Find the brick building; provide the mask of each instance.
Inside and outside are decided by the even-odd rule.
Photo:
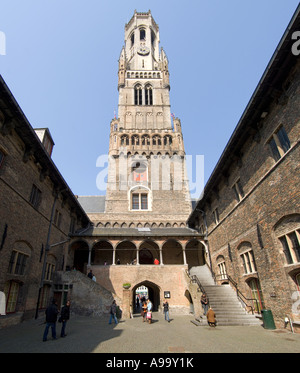
[[[169,97],[170,83],[167,57],[164,50],[159,48],[159,29],[150,12],[140,13],[136,12],[125,27],[125,44],[119,57],[118,80],[119,99],[118,114],[110,123],[107,190],[106,196],[74,196],[50,158],[53,142],[47,129],[33,130],[1,77],[0,116],[0,213],[2,225],[0,229],[0,291],[4,292],[8,301],[5,311],[19,313],[30,318],[39,309],[44,307],[52,294],[61,301],[69,294],[72,298],[72,309],[97,314],[107,311],[113,295],[122,307],[124,316],[128,317],[139,288],[145,286],[156,310],[160,310],[163,299],[168,298],[172,312],[199,312],[199,289],[191,284],[188,272],[191,267],[209,266],[218,283],[236,283],[258,313],[262,308],[271,308],[278,326],[283,326],[285,316],[295,319],[299,288],[300,264],[299,233],[300,225],[299,202],[299,90],[300,72],[299,59],[295,52],[293,33],[300,29],[298,8],[255,91],[194,209],[191,202],[186,178],[184,142],[180,119],[172,117]],[[96,276],[97,282],[89,281],[85,275],[90,268]],[[123,283],[131,283],[130,289],[123,289]],[[80,271],[65,271],[74,266]],[[57,276],[54,284],[52,275],[55,271]],[[100,302],[102,310],[96,310]]]
[[[3,323],[19,319],[31,317],[40,309],[46,308],[52,295],[53,275],[55,271],[65,269],[68,262],[68,246],[65,241],[69,239],[69,233],[86,227],[89,223],[89,219],[76,198],[57,169],[51,158],[52,149],[54,144],[48,129],[39,128],[35,131],[30,124],[2,78],[0,77],[0,220],[0,292],[2,303],[5,294],[6,310],[1,309],[1,314],[8,314],[0,318]],[[59,298],[66,296],[69,289],[65,289],[65,294],[59,292],[55,295]]]
[[[189,226],[206,234],[209,249],[211,269],[218,283],[236,283],[251,305],[258,311],[268,308],[272,311],[277,327],[284,327],[286,318],[293,320],[299,319],[300,263],[300,229],[299,178],[300,102],[300,59],[295,35],[300,31],[299,6],[279,43],[240,120],[228,142],[195,207],[188,220]]]

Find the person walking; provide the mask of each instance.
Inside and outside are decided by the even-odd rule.
[[[147,317],[149,324],[151,324],[152,318],[152,304],[150,300],[148,298],[147,303]]]
[[[112,322],[112,318],[114,318],[115,325],[116,324],[118,324],[118,321],[116,315],[117,309],[117,305],[115,300],[113,300],[113,302],[110,308],[110,315],[109,324],[113,323]]]
[[[169,315],[169,305],[167,300],[165,300],[165,302],[163,304],[163,308],[165,316],[165,321],[166,319],[169,323],[170,322]]]
[[[46,325],[43,336],[43,341],[47,341],[48,332],[50,327],[51,327],[52,337],[55,341],[56,337],[56,326],[57,316],[59,312],[58,309],[56,300],[53,299],[52,304],[49,306],[47,308],[45,312],[46,316]]]
[[[61,316],[60,317],[62,325],[61,332],[61,337],[65,337],[66,336],[65,332],[67,321],[69,320],[70,316],[70,302],[69,299],[66,303],[66,305],[62,308],[61,312]]]
[[[142,304],[142,309],[141,313],[143,318],[143,321],[144,323],[147,315],[147,304],[145,300],[144,300]]]
[[[203,292],[201,298],[201,303],[203,308],[204,314],[205,316],[208,310],[208,306],[209,302],[205,292]]]

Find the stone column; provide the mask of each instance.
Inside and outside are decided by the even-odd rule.
[[[185,247],[183,247],[183,257],[184,265],[186,265],[187,264],[186,260],[186,256]]]
[[[122,311],[122,318],[127,319],[131,318],[130,317],[130,309],[132,301],[131,296],[131,290],[129,289],[123,289],[123,294]]]
[[[115,260],[116,248],[114,244],[113,248],[113,252],[112,265],[115,265]]]
[[[87,267],[89,267],[87,268],[91,267],[91,258],[92,248],[90,243],[88,244],[89,246],[88,261]]]

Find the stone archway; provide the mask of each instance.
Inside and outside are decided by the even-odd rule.
[[[141,244],[139,248],[139,264],[153,264],[155,258],[159,258],[159,247],[154,241],[150,240],[146,240],[141,243]]]
[[[124,240],[117,245],[116,250],[116,260],[120,260],[120,264],[131,264],[135,259],[136,261],[136,247],[134,243],[128,240]]]
[[[93,249],[95,253],[94,260],[93,264],[98,265],[103,265],[108,264],[106,265],[111,265],[113,260],[113,248],[112,244],[108,241],[104,240],[99,240],[93,247]]]
[[[154,312],[159,310],[160,308],[160,290],[159,286],[152,282],[147,280],[140,282],[133,287],[132,290],[132,303],[134,306],[136,299],[136,289],[140,287],[140,286],[144,286],[148,288],[148,298],[149,298],[153,305],[153,310]]]
[[[88,243],[82,240],[80,240],[73,242],[70,246],[70,253],[73,257],[73,267],[77,270],[84,273],[86,270],[87,262],[88,264],[89,248]],[[93,261],[94,255],[94,251],[92,251],[92,254],[91,261]]]
[[[182,264],[184,263],[182,246],[180,242],[174,239],[169,239],[163,244],[162,248],[163,262],[165,264]]]
[[[203,244],[201,242],[196,239],[193,239],[187,243],[185,248],[186,258],[187,263],[189,268],[190,268],[194,266],[201,266],[206,264],[205,253],[205,248]]]

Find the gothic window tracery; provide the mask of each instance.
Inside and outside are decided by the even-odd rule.
[[[127,135],[123,135],[121,138],[121,145],[126,146],[124,145],[129,145],[129,137]]]
[[[156,146],[160,146],[161,144],[161,139],[159,135],[155,135],[154,137],[153,135],[153,145]]]
[[[139,139],[140,140],[138,135],[134,135],[131,137],[131,141],[132,145],[139,145],[140,143]]]
[[[150,145],[150,139],[149,135],[143,135],[142,138],[142,145]]]
[[[139,84],[137,84],[134,89],[134,104],[137,105],[142,105],[142,86]]]
[[[149,84],[148,83],[145,87],[145,104],[148,105],[153,105],[153,99],[152,86]]]
[[[167,146],[172,144],[172,136],[168,135],[164,136],[164,145],[165,145]]]

